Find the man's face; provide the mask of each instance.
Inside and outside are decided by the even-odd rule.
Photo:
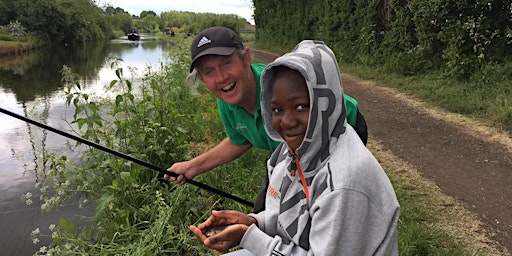
[[[299,72],[292,70],[286,70],[276,75],[273,85],[271,102],[272,118],[272,126],[280,135],[285,141],[291,149],[296,150],[301,144],[306,134],[310,112],[310,102],[309,95],[304,77]]]
[[[217,97],[231,105],[243,105],[250,93],[249,91],[251,87],[250,82],[250,71],[251,73],[250,65],[247,60],[242,59],[236,51],[234,53],[228,56],[216,55],[208,55],[201,58],[196,65],[198,72],[198,77],[216,97]]]

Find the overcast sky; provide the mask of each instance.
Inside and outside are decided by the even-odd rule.
[[[253,12],[251,0],[99,0],[99,6],[102,7],[104,3],[109,3],[114,7],[120,7],[132,15],[138,15],[143,11],[154,11],[158,16],[162,12],[174,10],[175,11],[187,11],[201,13],[206,12],[210,13],[229,14],[236,14],[246,19],[254,25],[254,22],[252,18]]]

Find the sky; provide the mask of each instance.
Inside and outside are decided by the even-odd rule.
[[[99,4],[100,8],[104,3],[112,5],[114,7],[120,7],[132,15],[138,15],[143,11],[153,11],[158,15],[162,12],[174,10],[175,11],[187,11],[199,13],[203,13],[234,14],[238,15],[247,20],[254,25],[252,4],[252,0],[99,0]]]

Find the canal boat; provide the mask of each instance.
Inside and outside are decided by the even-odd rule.
[[[135,28],[131,28],[127,36],[128,40],[135,41],[141,40],[140,39],[140,35],[138,31],[139,30]]]

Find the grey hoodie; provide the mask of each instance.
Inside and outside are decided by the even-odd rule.
[[[270,182],[266,197],[266,210],[257,214],[251,214],[259,223],[250,227],[241,240],[241,246],[256,255],[398,255],[397,234],[396,229],[399,216],[399,205],[392,186],[384,171],[371,153],[363,144],[354,130],[346,122],[345,107],[339,69],[334,53],[321,41],[304,40],[293,51],[277,59],[266,67],[261,78],[262,89],[261,104],[265,128],[270,137],[277,141],[284,141],[272,127],[270,105],[274,75],[273,68],[277,66],[286,66],[299,72],[305,77],[310,99],[310,114],[306,137],[296,152],[291,152],[284,142],[275,150],[268,162]]]

